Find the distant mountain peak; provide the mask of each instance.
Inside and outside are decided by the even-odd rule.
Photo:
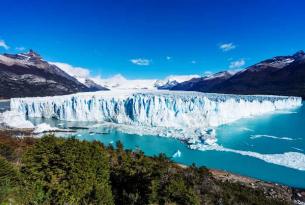
[[[23,54],[33,58],[38,58],[42,59],[43,58],[39,55],[41,54],[39,54],[33,50],[31,48],[28,53],[23,53]]]
[[[24,53],[10,54],[5,53],[2,55],[16,61],[16,62],[23,61],[20,63],[26,63],[24,64],[31,63],[35,63],[33,64],[41,63],[45,63],[45,62],[41,56],[36,52],[31,49],[30,48],[29,52]]]
[[[305,58],[305,52],[302,50],[301,50],[297,52],[293,55],[293,58],[297,59],[301,59]]]

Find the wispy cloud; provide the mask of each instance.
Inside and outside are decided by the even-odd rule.
[[[171,60],[173,58],[170,56],[166,56],[166,60]]]
[[[103,78],[100,76],[94,76],[90,74],[90,70],[86,68],[82,67],[77,67],[66,63],[58,62],[50,62],[48,63],[53,64],[55,65],[64,71],[68,74],[76,78],[79,82],[84,83],[87,78],[91,79],[92,80],[99,85],[107,87],[111,89],[144,89],[142,88],[151,89],[156,89],[156,86],[155,88],[157,82],[166,83],[166,82],[175,80],[178,82],[183,82],[189,80],[193,78],[198,78],[201,76],[195,74],[191,75],[172,75],[168,76],[164,79],[153,79],[155,78],[149,79],[128,79],[123,76],[124,75],[118,74],[108,78]]]
[[[143,66],[149,66],[151,64],[151,60],[146,59],[142,58],[139,58],[135,59],[131,59],[130,62],[136,65]]]
[[[21,46],[20,47],[16,47],[15,50],[19,51],[23,51],[27,48]]]
[[[198,62],[194,60],[191,61],[192,64],[196,64]]]
[[[56,62],[48,62],[55,65],[64,71],[68,74],[76,78],[85,78],[90,77],[90,70],[82,67],[75,67],[71,65],[66,63]]]
[[[232,69],[238,69],[245,65],[246,63],[244,59],[240,59],[235,61],[230,62],[229,68]]]
[[[7,50],[9,49],[9,47],[4,40],[0,40],[0,47],[1,47]]]
[[[221,50],[225,52],[228,51],[235,49],[237,47],[232,43],[223,43],[225,44],[221,44],[219,47]]]

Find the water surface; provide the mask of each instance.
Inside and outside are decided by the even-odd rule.
[[[125,148],[132,149],[140,148],[148,155],[156,155],[160,153],[164,153],[170,157],[179,149],[182,153],[181,157],[171,158],[176,162],[188,165],[194,163],[199,166],[204,166],[223,170],[268,181],[275,182],[296,187],[305,188],[305,171],[298,170],[269,163],[253,157],[245,156],[236,153],[215,151],[201,151],[189,149],[186,144],[174,139],[154,136],[142,136],[138,135],[121,133],[113,129],[97,128],[93,134],[91,129],[79,129],[75,135],[78,138],[84,140],[97,140],[102,142],[107,145],[112,144],[119,140],[123,142]],[[305,107],[303,106],[293,110],[280,112],[273,114],[268,114],[254,118],[242,119],[228,125],[224,125],[217,128],[216,132],[219,144],[227,148],[238,150],[252,151],[263,154],[281,154],[287,152],[294,152],[305,153]],[[54,126],[71,127],[84,127],[92,125],[94,123],[82,123],[62,122],[53,120],[31,119],[35,124],[44,121]]]

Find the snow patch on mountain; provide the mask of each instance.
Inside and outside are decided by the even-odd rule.
[[[171,75],[162,80],[157,80],[154,85],[156,88],[161,89],[166,89],[164,90],[170,89],[178,84],[183,82],[188,81],[195,78],[200,78],[200,76],[198,75]]]

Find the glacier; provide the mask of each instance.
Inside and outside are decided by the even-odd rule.
[[[230,123],[242,118],[246,118],[267,113],[277,112],[282,113],[290,113],[292,109],[302,105],[302,99],[298,97],[251,95],[210,94],[206,93],[183,91],[174,91],[158,90],[154,91],[144,90],[119,90],[115,91],[104,91],[88,93],[80,93],[62,96],[46,97],[12,98],[10,104],[11,108],[11,112],[17,113],[24,118],[53,118],[65,121],[79,121],[94,122],[94,125],[90,126],[90,132],[98,132],[98,128],[113,128],[119,131],[131,134],[146,135],[150,135],[176,138],[187,143],[190,149],[206,151],[211,150],[233,153],[256,158],[271,163],[299,170],[305,171],[305,154],[297,152],[289,152],[277,154],[263,154],[251,151],[237,150],[220,146],[217,142],[215,127],[224,124]],[[242,128],[248,131],[248,128]]]
[[[91,122],[112,123],[117,127],[122,126],[125,131],[134,129],[137,132],[155,134],[162,136],[173,137],[184,140],[209,142],[212,143],[211,139],[215,139],[215,134],[212,133],[211,128],[238,120],[239,119],[276,111],[291,109],[301,105],[303,101],[298,97],[273,96],[251,95],[253,96],[242,95],[218,94],[183,91],[160,91],[138,90],[120,90],[116,91],[105,91],[86,93],[80,93],[62,96],[46,97],[12,98],[10,104],[12,111],[18,112],[26,117],[37,118],[53,118],[66,121],[82,121]]]
[[[2,113],[0,113],[0,129],[3,128],[17,128],[26,129],[30,129],[34,128],[34,126],[30,121],[26,120],[25,116],[18,112],[14,111],[6,111]]]

